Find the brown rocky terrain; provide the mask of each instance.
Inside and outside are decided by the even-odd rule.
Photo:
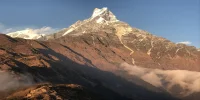
[[[22,89],[21,90],[16,92],[13,94],[4,99],[9,100],[67,100],[65,99],[72,100],[101,100],[101,97],[96,96],[96,94],[93,94],[81,86],[80,85],[72,84],[59,84],[55,85],[49,84],[38,84],[40,85],[33,86],[28,88]]]
[[[27,79],[22,78],[20,75],[24,75],[29,74],[33,84],[43,82],[48,82],[57,84],[58,83],[73,83],[82,85],[86,87],[95,93],[98,94],[106,100],[113,100],[120,99],[118,100],[129,98],[140,100],[144,100],[148,97],[153,99],[160,98],[166,99],[171,98],[169,94],[164,91],[149,84],[141,80],[130,82],[122,78],[116,74],[119,69],[115,66],[119,64],[117,63],[106,61],[106,59],[99,50],[89,46],[87,42],[79,41],[79,43],[84,42],[79,46],[80,51],[82,48],[88,49],[92,49],[87,51],[93,54],[95,60],[93,61],[87,58],[79,52],[75,51],[78,47],[75,42],[70,42],[73,44],[68,44],[64,45],[59,43],[51,42],[44,42],[32,40],[14,39],[9,37],[5,35],[1,35],[0,38],[8,45],[1,44],[2,55],[0,56],[1,60],[1,64],[0,66],[2,71],[5,72],[13,73],[13,77],[17,79],[21,82],[26,82]],[[115,53],[105,46],[105,50],[111,52],[114,56]],[[116,61],[123,59],[118,55],[116,55]],[[14,88],[21,88],[21,85],[19,85]],[[77,47],[73,50],[71,46]],[[100,42],[99,46],[104,47]],[[20,45],[20,49],[16,46]],[[149,88],[147,89],[143,87]],[[131,94],[134,93],[134,95]]]

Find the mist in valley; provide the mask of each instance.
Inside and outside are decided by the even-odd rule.
[[[164,88],[166,90],[172,94],[179,96],[187,96],[191,94],[196,92],[200,92],[200,72],[189,71],[185,70],[165,70],[157,69],[143,68],[138,66],[132,65],[130,65],[126,63],[122,63],[120,67],[126,71],[130,75],[136,76],[149,83],[156,87]]]
[[[29,86],[35,83],[33,81],[31,75],[27,74],[21,74],[17,75],[10,72],[0,71],[0,84],[1,84],[0,88],[0,92],[7,92],[18,89],[19,88]]]

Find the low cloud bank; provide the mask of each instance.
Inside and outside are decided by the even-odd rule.
[[[24,75],[20,74],[20,75],[13,74],[9,72],[0,71],[0,86],[1,84],[0,88],[0,92],[6,92],[6,91],[8,92],[12,90],[14,90],[18,88],[28,86],[33,84],[33,81],[31,76],[29,75]]]
[[[0,33],[2,33],[6,34],[18,31],[27,30],[27,29],[31,30],[35,33],[40,34],[49,34],[54,33],[60,30],[59,28],[53,28],[48,26],[44,26],[40,28],[35,26],[22,26],[12,27],[8,27],[8,26],[3,24],[3,23],[0,22]]]
[[[196,92],[200,92],[200,72],[196,72],[184,70],[166,70],[154,69],[144,68],[127,64],[128,63],[122,63],[121,66],[124,70],[128,72],[128,74],[136,76],[149,83],[157,87],[160,87],[165,89],[169,92],[173,94],[178,95],[186,96],[192,93]]]
[[[179,42],[177,43],[189,45],[193,43],[189,41],[181,41],[183,42]]]

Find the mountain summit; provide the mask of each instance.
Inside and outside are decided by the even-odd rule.
[[[115,29],[120,27],[124,27],[127,29],[123,30],[126,34],[129,30],[130,32],[132,28],[126,23],[118,20],[114,14],[106,7],[104,7],[100,9],[99,8],[95,8],[90,18],[86,19],[82,21],[80,21],[80,20],[73,24],[68,28],[66,28],[57,33],[53,35],[49,35],[44,38],[43,40],[47,40],[52,39],[59,38],[68,34],[70,35],[77,36],[85,34],[85,33],[96,32],[102,31],[102,28],[105,32],[105,30],[109,31],[113,29],[113,28]],[[111,33],[113,33],[112,31]]]
[[[119,20],[117,20],[116,16],[106,7],[101,8],[103,9],[95,8],[91,17],[87,19],[82,21],[78,21],[74,24],[70,26],[70,27],[66,29],[67,31],[61,35],[63,36],[72,32],[77,31],[75,30],[79,31],[78,34],[72,34],[75,35],[80,35],[80,34],[89,32],[94,31],[99,31],[99,28],[100,30],[102,26],[109,25],[113,23],[119,22]],[[59,34],[58,37],[60,37]]]
[[[115,22],[120,20],[117,20],[116,16],[110,11],[109,11],[107,7],[105,7],[101,9],[97,8],[95,8],[92,15],[90,19],[91,20],[95,19],[97,23],[110,22]]]

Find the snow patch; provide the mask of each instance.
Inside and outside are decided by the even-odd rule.
[[[95,21],[98,23],[103,23],[104,20],[105,22],[105,19],[101,17]]]
[[[133,57],[132,60],[132,64],[135,65],[135,61]]]
[[[93,18],[101,17],[99,18],[95,21],[99,21],[96,23],[102,23],[104,19],[106,22],[106,23],[109,22],[116,22],[120,20],[117,20],[116,16],[110,11],[109,11],[107,7],[103,7],[102,9],[95,8],[95,9],[90,19],[91,20],[95,19]]]
[[[62,36],[64,36],[73,31],[75,30],[72,28],[69,29],[69,30],[65,32]]]
[[[147,55],[151,56],[149,55],[151,55],[151,51],[154,46],[153,47],[153,42],[155,41],[151,41],[151,48],[147,51]]]
[[[183,41],[181,42],[176,43],[179,44],[183,44],[188,45],[193,44],[189,41]]]
[[[95,8],[95,9],[92,15],[91,19],[95,18],[95,17],[100,15],[106,11],[107,9],[108,11],[107,7],[103,7],[102,9]]]

